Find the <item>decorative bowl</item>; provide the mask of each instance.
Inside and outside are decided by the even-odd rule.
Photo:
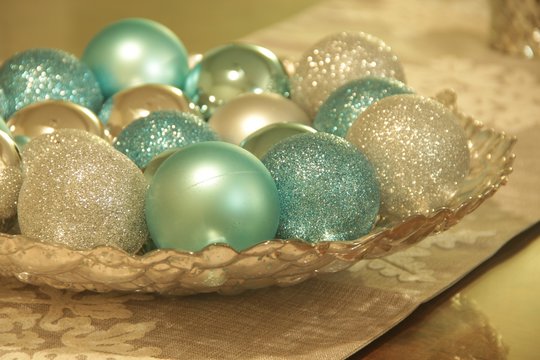
[[[358,239],[350,241],[324,241],[312,244],[296,239],[266,241],[242,252],[238,252],[225,245],[212,245],[197,253],[165,249],[152,251],[142,255],[130,255],[119,249],[104,246],[84,251],[73,250],[60,245],[48,244],[19,235],[0,234],[0,276],[14,276],[23,282],[38,285],[45,284],[58,288],[78,291],[89,290],[99,292],[118,291],[139,292],[152,292],[179,295],[213,292],[225,294],[236,294],[248,289],[262,288],[274,285],[289,286],[302,282],[319,274],[342,271],[362,259],[380,257],[416,243],[431,234],[446,230],[475,209],[507,182],[515,155],[511,152],[516,139],[486,127],[471,117],[463,114],[457,109],[455,93],[446,89],[434,97],[455,112],[468,137],[471,159],[470,172],[457,193],[446,206],[427,214],[418,214],[405,219],[380,219],[372,232]]]

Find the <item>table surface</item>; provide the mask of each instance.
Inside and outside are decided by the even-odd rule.
[[[401,2],[395,1],[315,0],[259,2],[238,0],[223,2],[201,1],[189,3],[166,1],[133,4],[128,1],[95,1],[88,3],[61,1],[38,2],[7,0],[0,5],[0,59],[30,47],[58,47],[79,55],[92,34],[114,19],[133,16],[146,17],[162,22],[179,35],[192,53],[202,52],[213,46],[238,38],[263,45],[291,59],[297,58],[301,51],[324,35],[341,30],[360,30],[372,33],[390,43],[403,62],[411,84],[419,92],[431,95],[440,88],[454,87],[459,95],[462,108],[489,125],[517,136],[515,171],[508,184],[473,215],[448,233],[383,262],[362,263],[347,273],[325,277],[291,289],[267,289],[231,298],[209,295],[179,299],[163,298],[150,295],[103,294],[73,294],[64,291],[23,285],[12,279],[0,279],[0,359],[28,359],[50,354],[69,359],[80,351],[90,358],[124,359],[139,358],[155,359],[213,357],[221,346],[223,358],[294,358],[439,359],[536,359],[540,345],[537,339],[540,332],[540,260],[540,200],[539,196],[540,172],[538,139],[540,135],[540,62],[501,55],[487,47],[489,15],[487,1],[441,0]],[[339,305],[336,297],[325,298],[327,292],[350,296],[363,295],[355,290],[360,284],[398,310],[389,324],[359,340],[320,340],[320,348],[312,347],[318,336],[330,339],[328,331],[363,332],[364,323],[345,324],[348,309]],[[293,317],[302,312],[313,317],[302,329],[302,337],[284,315],[271,325],[265,324],[272,315],[255,315],[274,300],[292,308],[285,313]],[[236,322],[261,326],[253,332],[267,340],[237,339],[241,332],[218,312],[244,308]],[[476,250],[479,255],[464,266],[463,272],[442,270],[428,260],[427,256],[469,257]],[[184,324],[166,319],[173,310],[193,311],[190,316],[173,315]],[[406,270],[413,265],[414,280],[389,265],[393,261]],[[196,321],[216,324],[215,330],[198,327]],[[179,349],[176,354],[167,333],[174,334]],[[304,308],[299,301],[318,295],[325,300],[310,299]],[[283,351],[268,346],[272,341],[283,346]],[[82,340],[95,345],[80,350]],[[388,294],[388,287],[398,287],[396,294]],[[336,307],[336,313],[327,313],[328,307]],[[213,331],[229,333],[218,337]],[[349,298],[345,305],[354,306]],[[364,276],[367,271],[377,275]]]

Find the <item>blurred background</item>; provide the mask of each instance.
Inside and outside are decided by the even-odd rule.
[[[215,46],[235,40],[256,30],[283,20],[322,0],[279,0],[265,1],[231,0],[223,1],[201,0],[196,1],[176,0],[135,1],[123,0],[94,0],[90,2],[63,0],[38,1],[34,0],[0,0],[0,59],[5,59],[16,52],[37,47],[60,48],[80,57],[88,41],[101,29],[110,23],[123,18],[134,17],[143,17],[159,22],[170,28],[184,43],[189,53],[202,53]]]

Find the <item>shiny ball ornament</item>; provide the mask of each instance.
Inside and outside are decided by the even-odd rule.
[[[307,133],[316,133],[315,129],[307,125],[296,123],[276,123],[265,126],[250,135],[241,142],[240,146],[253,154],[258,158],[261,159],[274,145],[287,138],[295,135]]]
[[[375,167],[381,187],[381,213],[386,216],[402,218],[419,213],[424,214],[441,207],[445,206],[458,189],[459,185],[469,171],[469,153],[466,135],[452,112],[435,100],[417,95],[396,95],[383,99],[369,107],[350,128],[346,138],[363,151]]]
[[[0,89],[0,117],[2,118],[6,118],[8,115],[8,101],[4,91],[1,87]]]
[[[168,158],[158,169],[150,185],[146,200],[146,218],[151,237],[158,248],[173,248],[188,251],[199,251],[211,244],[225,243],[239,252],[263,241],[274,239],[279,219],[279,202],[276,186],[268,171],[258,159],[240,147],[222,142],[206,142],[185,147]]]
[[[400,94],[409,94],[414,92],[400,81],[390,78],[372,77],[370,76],[351,81],[342,86],[332,93],[328,98],[321,106],[314,120],[313,125],[318,131],[328,132],[341,137],[345,137],[348,130],[352,124],[364,110],[377,101],[388,96]]]
[[[299,238],[312,242],[356,239],[370,232],[376,221],[379,208],[379,187],[373,167],[360,151],[342,138],[326,133],[312,133],[292,136],[278,143],[261,159],[276,182],[280,200],[281,216],[277,235],[281,238]]]
[[[126,127],[118,136],[114,142],[114,147],[121,152],[128,156],[139,168],[143,168],[156,156],[166,150],[174,148],[179,148],[199,142],[219,140],[217,136],[202,119],[192,114],[177,111],[165,110],[151,113],[146,117],[136,120]]]
[[[101,137],[106,138],[103,126],[94,113],[86,108],[76,104],[69,102],[57,100],[48,100],[37,103],[31,104],[16,112],[7,122],[12,134],[18,142],[25,138],[25,143],[33,138],[44,134],[48,134],[61,129],[76,129],[83,130]]]
[[[314,45],[302,55],[294,75],[291,79],[291,98],[302,107],[310,116],[314,117],[322,103],[339,87],[350,81],[367,76],[390,77],[405,82],[405,77],[402,66],[397,57],[392,51],[390,47],[381,40],[371,35],[360,32],[341,32],[325,38]]]
[[[187,96],[199,106],[204,116],[208,119],[217,108],[242,93],[257,93],[270,92],[289,97],[289,79],[282,64],[274,53],[264,47],[246,44],[230,44],[212,50],[203,56],[202,60],[189,72],[184,87]]]
[[[170,29],[154,21],[144,19],[132,18],[118,21],[106,27],[93,37],[85,49],[83,54],[82,59],[95,74],[106,98],[123,89],[147,83],[167,84],[177,87],[181,87],[188,71],[188,54],[183,44]]]
[[[0,132],[0,232],[7,231],[13,224],[16,217],[17,209],[17,201],[22,183],[21,166],[21,159],[17,147],[12,139],[5,132]]]
[[[157,84],[145,84],[123,90],[115,94],[105,102],[98,116],[102,122],[106,125],[112,137],[116,137],[124,128],[135,120],[146,116],[155,111],[164,110],[176,110],[186,112],[190,112],[194,114],[199,115],[195,105],[188,100],[180,89],[169,85]]]
[[[0,85],[3,89],[8,100],[7,119],[17,111],[28,105],[42,101],[52,99],[68,101],[85,107],[95,112],[99,111],[103,101],[103,97],[96,78],[87,66],[72,55],[64,51],[52,49],[31,49],[17,54],[5,61],[0,70]]]
[[[238,96],[217,109],[208,121],[209,126],[219,135],[222,140],[235,144],[239,144],[244,139],[251,134],[269,124],[282,123],[298,123],[307,125],[311,125],[311,120],[300,107],[290,100],[280,95],[272,93],[268,93],[258,94],[251,93]]]
[[[23,150],[23,182],[19,196],[18,211],[20,229],[23,235],[46,242],[62,244],[75,249],[89,249],[102,245],[118,247],[130,253],[135,253],[145,242],[148,236],[144,215],[144,201],[147,185],[142,172],[126,157],[117,151],[105,141],[94,135],[80,130],[65,129],[35,138]]]

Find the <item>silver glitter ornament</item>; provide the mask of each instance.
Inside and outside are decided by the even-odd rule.
[[[310,116],[314,117],[322,103],[339,87],[350,81],[366,76],[390,77],[405,82],[405,76],[401,63],[388,45],[374,36],[360,32],[341,32],[322,39],[305,52],[301,58],[294,74],[291,79],[291,90],[292,100],[299,104]]]
[[[386,97],[369,107],[349,129],[346,138],[364,152],[376,169],[381,188],[381,214],[394,217],[405,217],[419,213],[426,213],[446,205],[458,189],[459,185],[469,171],[469,154],[467,140],[464,130],[460,127],[454,114],[440,103],[430,98],[410,94]]]
[[[5,61],[0,69],[0,85],[3,89],[8,100],[8,109],[6,117],[10,117],[13,113],[27,105],[48,99],[65,100],[86,107],[94,112],[99,112],[103,99],[99,85],[94,75],[86,65],[78,60],[75,56],[64,51],[53,49],[30,49],[15,55]]]
[[[18,211],[20,228],[23,235],[43,241],[62,244],[75,249],[88,249],[102,245],[116,246],[130,253],[136,252],[143,244],[148,236],[144,215],[144,201],[147,185],[145,178],[138,168],[125,156],[117,151],[104,140],[87,132],[71,129],[61,129],[53,133],[40,136],[28,143],[23,152],[23,182],[19,196]]]
[[[262,158],[263,164],[267,167],[275,181],[277,186],[281,210],[279,227],[277,236],[281,238],[298,238],[313,242],[325,240],[351,240],[365,235],[372,229],[377,217],[379,206],[379,187],[373,167],[362,153],[351,144],[337,136],[325,133],[307,133],[290,137],[278,143]]]
[[[20,165],[21,159],[17,147],[12,139],[5,132],[0,132],[0,231],[5,231],[9,229],[13,223],[15,219],[17,211],[17,201],[22,180]]]

